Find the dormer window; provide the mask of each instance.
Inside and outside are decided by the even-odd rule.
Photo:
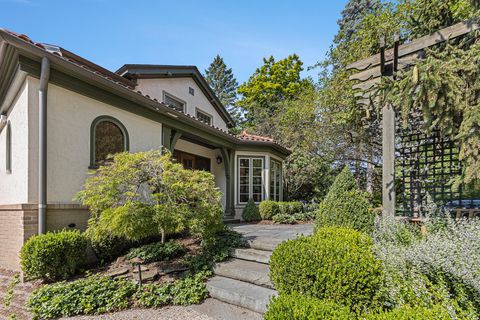
[[[170,107],[176,110],[181,112],[185,112],[185,102],[169,94],[164,92],[163,98],[163,102]]]
[[[208,124],[208,125],[212,125],[212,119],[213,117],[205,112],[197,108],[196,111],[196,118],[201,121]]]

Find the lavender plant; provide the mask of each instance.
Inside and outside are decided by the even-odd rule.
[[[426,235],[420,237],[417,232],[403,222],[395,219],[385,217],[378,222],[373,236],[375,243],[375,253],[382,262],[385,272],[384,287],[386,299],[386,307],[391,308],[406,305],[419,305],[429,307],[439,303],[446,307],[453,319],[465,318],[470,319],[477,319],[480,312],[480,219],[460,220],[453,220],[448,213],[443,211],[432,205],[426,215]]]

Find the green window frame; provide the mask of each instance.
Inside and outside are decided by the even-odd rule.
[[[274,201],[281,201],[282,199],[283,178],[282,167],[282,163],[278,161],[274,160],[270,160],[270,199]]]
[[[112,125],[119,129],[122,136],[122,144],[121,148],[117,148],[123,151],[129,151],[129,137],[128,132],[125,126],[117,119],[113,117],[105,115],[103,115],[94,119],[91,125],[90,132],[90,162],[89,169],[98,169],[99,165],[97,157],[97,144],[98,140],[97,131],[98,126],[102,124],[107,124]]]
[[[241,157],[238,158],[238,189],[237,193],[238,197],[238,203],[243,204],[247,203],[249,199],[253,199],[257,203],[261,202],[264,198],[264,176],[263,172],[264,166],[264,157]]]

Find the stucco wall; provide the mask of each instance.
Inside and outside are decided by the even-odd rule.
[[[28,111],[28,84],[26,81],[20,89],[8,112],[7,117],[11,127],[11,137],[12,141],[11,150],[12,155],[11,168],[11,173],[7,173],[6,168],[6,136],[7,128],[5,127],[0,134],[0,204],[15,204],[28,202],[28,171],[29,167],[28,158],[29,149],[28,142],[28,128],[29,124]],[[11,90],[15,90],[13,87]]]
[[[186,102],[186,113],[196,116],[196,107],[213,116],[213,125],[225,130],[227,130],[226,124],[210,102],[192,78],[173,78],[165,79],[138,79],[138,85],[137,89],[160,101],[163,101],[163,93],[164,91]],[[189,87],[194,88],[194,97],[189,92]]]
[[[161,136],[162,128],[161,124],[73,92],[54,85],[50,84],[48,93],[47,134],[48,143],[47,148],[47,181],[48,203],[72,203],[73,196],[81,189],[88,174],[88,167],[90,163],[90,127],[93,120],[97,117],[103,115],[109,115],[120,121],[127,129],[129,136],[131,152],[145,151],[159,148],[162,143]],[[32,92],[38,92],[38,79],[31,79]],[[31,202],[37,202],[37,185],[33,189]],[[32,110],[38,108],[38,98],[31,103]],[[37,176],[36,168],[31,174]]]
[[[217,164],[216,157],[221,156],[221,152],[217,149],[210,149],[181,139],[176,142],[175,149],[178,150],[197,155],[210,159],[211,165],[211,171],[215,178],[215,183],[222,193],[222,206],[225,207],[225,199],[226,181],[224,165],[224,162]]]

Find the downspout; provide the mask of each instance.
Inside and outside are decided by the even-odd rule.
[[[38,183],[38,234],[44,234],[46,230],[47,193],[47,106],[48,84],[50,76],[50,62],[47,57],[43,57],[41,65],[40,83],[39,92],[39,130],[38,134],[39,138]]]

